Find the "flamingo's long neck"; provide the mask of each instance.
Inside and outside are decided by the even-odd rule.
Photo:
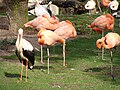
[[[102,46],[107,49],[113,48],[112,45],[107,44],[106,41],[106,39],[105,36],[102,42]]]

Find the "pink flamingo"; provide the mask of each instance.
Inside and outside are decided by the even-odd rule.
[[[63,21],[59,23],[59,27],[55,30],[54,29],[54,33],[55,33],[61,37],[66,40],[66,39],[71,38],[72,38],[76,37],[77,33],[74,27],[70,21],[68,20],[64,21]],[[43,59],[42,56],[43,58],[42,51],[42,44],[41,46],[41,62],[43,65]],[[65,64],[62,65],[65,66]]]
[[[63,21],[59,23],[59,26],[54,32],[60,36],[65,39],[72,38],[76,37],[77,33],[74,27],[70,21],[68,20],[64,21]]]
[[[41,46],[41,50],[43,45],[47,45],[47,50],[48,58],[48,75],[49,73],[49,47],[48,46],[52,46],[58,42],[62,43],[63,45],[63,60],[64,58],[63,62],[63,66],[65,66],[65,39],[64,39],[54,32],[50,30],[45,30],[43,27],[38,33],[37,37],[38,35],[38,42]],[[43,64],[42,54],[41,55],[41,61]],[[42,53],[42,49],[41,52]]]
[[[112,56],[112,48],[114,48],[120,45],[120,35],[116,33],[111,32],[109,33],[104,37],[102,37],[102,38],[97,40],[96,43],[97,48],[101,49],[99,48],[104,47],[106,49],[110,49],[111,55],[111,61],[110,59],[111,65],[111,75],[114,80],[113,70],[112,59],[113,61]]]
[[[114,17],[112,15],[108,14],[104,15],[102,15],[96,18],[88,27],[93,29],[95,31],[99,33],[101,33],[108,29],[109,30],[113,30],[114,24]]]
[[[109,30],[113,31],[114,25],[114,17],[109,14],[105,14],[107,15],[102,15],[96,18],[88,27],[91,28],[95,31],[99,33],[102,33],[102,38],[104,36],[104,32],[105,30]],[[102,48],[102,61],[104,58],[104,48]]]
[[[59,25],[59,20],[56,16],[48,17],[50,16],[43,14],[45,15],[40,16],[36,18],[31,21],[28,22],[23,25],[26,27],[30,27],[36,29],[38,31],[42,28],[48,29],[51,30],[55,30]]]
[[[104,7],[108,7],[110,2],[112,1],[110,0],[101,0],[101,2]]]

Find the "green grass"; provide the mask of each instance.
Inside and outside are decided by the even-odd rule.
[[[70,20],[73,24],[78,32],[80,32],[80,34],[89,33],[91,32],[89,32],[90,30],[88,27],[88,26],[90,23],[91,22],[98,16],[99,16],[99,14],[93,15],[88,15],[82,14],[80,15],[70,15],[72,16],[67,15],[63,16],[65,15],[61,15],[59,16],[60,20],[61,21],[66,20]],[[74,18],[73,19],[73,17],[74,17]]]
[[[115,50],[113,50],[113,60],[115,77],[115,81],[112,81],[110,74],[110,65],[109,61],[110,59],[109,50],[105,50],[105,59],[103,62],[101,59],[101,50],[97,50],[95,43],[97,39],[101,37],[102,36],[95,33],[91,33],[91,36],[90,34],[86,37],[81,36],[72,40],[68,40],[66,44],[66,67],[62,66],[62,46],[61,44],[55,45],[57,46],[50,47],[50,56],[51,54],[50,61],[50,74],[47,74],[47,58],[46,49],[45,47],[43,48],[44,52],[44,60],[46,64],[44,65],[40,64],[40,59],[39,52],[35,51],[36,58],[36,62],[33,70],[29,70],[28,73],[28,82],[25,82],[25,69],[23,75],[23,80],[19,81],[20,72],[21,68],[21,65],[17,59],[18,58],[14,55],[0,57],[6,60],[7,58],[8,60],[8,61],[6,61],[0,62],[0,90],[119,90],[120,88],[120,59],[119,61],[120,55],[120,47],[118,47],[115,52]],[[117,24],[116,22],[115,28],[116,32],[120,33],[119,32],[119,29]],[[70,20],[74,21],[73,17]],[[13,60],[13,62],[9,61],[9,60]],[[75,23],[80,23],[79,21]],[[84,16],[83,20],[85,18],[86,17]],[[89,16],[93,18],[95,17]],[[81,19],[82,23],[84,20],[82,22],[82,17]]]

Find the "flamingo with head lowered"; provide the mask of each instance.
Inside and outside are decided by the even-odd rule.
[[[53,31],[60,36],[65,39],[71,38],[75,38],[77,35],[77,33],[73,25],[69,20],[64,20],[66,21],[62,21],[59,23],[59,27],[55,30]]]
[[[102,38],[97,40],[96,43],[97,48],[101,49],[99,48],[104,47],[106,49],[110,49],[111,53],[111,61],[110,59],[111,65],[111,75],[114,80],[113,68],[112,61],[113,60],[112,57],[112,48],[114,48],[120,45],[120,35],[116,33],[111,32],[106,35],[104,36],[106,37],[102,37]]]
[[[32,20],[24,24],[25,27],[31,27],[37,30],[38,31],[42,28],[44,28],[50,30],[56,30],[54,29],[58,28],[59,23],[59,19],[55,16],[49,17],[50,16],[43,14],[45,15],[43,15]]]
[[[96,18],[88,27],[91,28],[93,28],[91,29],[101,34],[102,32],[102,38],[104,36],[104,32],[107,30],[113,31],[114,29],[114,17],[113,16],[109,14],[104,14],[106,15],[102,15]],[[104,58],[104,48],[102,48],[102,61]]]
[[[108,14],[104,15],[102,15],[96,18],[88,27],[93,29],[95,31],[99,33],[101,33],[105,31],[105,30],[109,30],[113,31],[114,25],[114,17],[112,15]]]

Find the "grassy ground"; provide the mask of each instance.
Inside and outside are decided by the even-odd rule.
[[[50,56],[51,54],[50,61],[50,74],[47,74],[47,64],[44,65],[40,64],[40,61],[39,52],[35,52],[36,57],[36,61],[34,69],[28,71],[29,75],[28,76],[28,82],[25,82],[25,69],[23,75],[23,79],[24,80],[20,81],[19,80],[21,65],[14,54],[9,56],[1,56],[2,60],[3,59],[8,61],[4,61],[0,62],[0,90],[119,90],[120,88],[120,69],[119,64],[120,66],[120,59],[119,61],[120,55],[120,47],[119,47],[115,50],[113,50],[113,54],[115,81],[112,80],[110,74],[110,65],[109,61],[110,59],[109,50],[105,50],[105,59],[103,62],[101,59],[101,50],[97,50],[95,43],[97,39],[101,37],[101,35],[97,35],[99,34],[92,32],[94,33],[87,33],[85,37],[85,35],[81,35],[73,40],[71,40],[67,41],[66,46],[66,67],[62,66],[62,46],[59,44],[50,48]],[[97,16],[87,16],[83,15],[79,16],[77,15],[73,20],[73,17],[62,17],[61,15],[62,19],[60,20],[64,20],[66,18],[72,21],[73,22],[75,22],[76,28],[78,28],[80,24],[83,29],[83,24],[87,31],[84,32],[90,32],[88,28],[86,26]],[[46,49],[44,46],[44,60],[46,64],[47,62]],[[115,30],[115,31],[119,33],[119,29],[116,21]],[[80,29],[79,28],[78,33]],[[80,18],[75,18],[78,17]]]

